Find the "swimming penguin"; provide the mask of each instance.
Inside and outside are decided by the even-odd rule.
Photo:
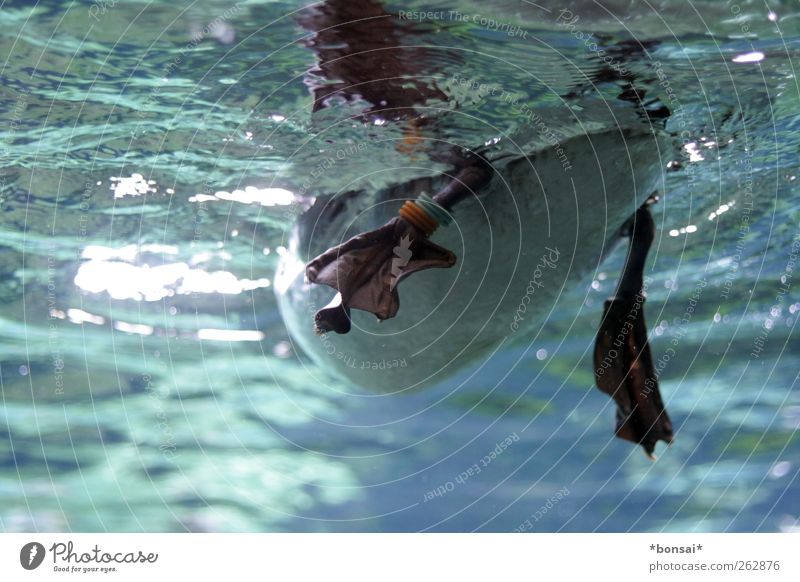
[[[484,147],[452,156],[452,170],[437,177],[413,177],[376,192],[356,190],[318,198],[294,225],[274,283],[282,316],[295,343],[321,366],[357,385],[389,393],[421,388],[442,381],[465,368],[477,369],[486,357],[507,343],[532,341],[550,312],[559,308],[562,294],[588,276],[620,240],[629,240],[629,256],[616,293],[606,304],[594,351],[597,386],[617,402],[617,436],[642,445],[650,456],[658,440],[672,442],[672,427],[661,400],[647,342],[642,274],[654,227],[648,206],[660,182],[665,135],[644,123],[568,135],[556,147],[544,145],[515,156],[494,157]],[[336,1],[324,3],[303,24],[318,29],[317,46],[336,46],[336,74],[348,89],[359,86],[357,81],[377,78],[367,59],[354,59],[358,66],[348,66],[341,47],[318,37],[345,25],[351,45],[374,47],[374,29],[352,18],[353,5]],[[397,120],[412,110],[421,92],[415,89],[412,97],[395,96]],[[360,97],[378,101],[380,94],[374,86]],[[359,2],[369,14],[379,9],[379,2]],[[333,69],[325,63],[333,57],[320,52],[320,71]],[[333,94],[327,87],[314,102],[328,101]]]

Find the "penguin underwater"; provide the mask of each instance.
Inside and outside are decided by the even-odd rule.
[[[657,441],[672,442],[674,430],[661,398],[647,338],[643,271],[656,226],[649,210],[662,177],[666,107],[644,109],[643,92],[629,83],[621,97],[637,104],[642,112],[642,122],[565,135],[557,147],[545,145],[516,156],[496,156],[483,144],[473,149],[451,147],[441,155],[453,168],[439,176],[414,177],[374,193],[356,189],[318,197],[294,225],[274,283],[281,314],[293,341],[321,367],[355,385],[385,393],[399,393],[435,384],[462,370],[480,370],[482,360],[506,344],[532,341],[564,292],[583,281],[619,242],[627,241],[628,254],[614,295],[605,304],[593,354],[596,385],[617,404],[615,435],[642,446],[651,459]],[[410,129],[410,137],[400,146],[413,147],[425,130],[425,119],[417,111],[430,99],[447,98],[434,86],[415,82],[412,62],[426,57],[422,48],[410,60],[396,57],[404,40],[395,29],[396,21],[378,2],[330,0],[302,14],[300,24],[313,33],[309,46],[315,51],[319,64],[312,76],[328,80],[313,87],[315,110],[334,106],[355,96],[373,106],[363,118],[377,115]]]

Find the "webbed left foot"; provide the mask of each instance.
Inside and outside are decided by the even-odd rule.
[[[331,303],[315,314],[315,328],[318,334],[330,331],[347,334],[351,327],[350,312],[352,308],[371,312],[382,320],[394,317],[399,310],[399,297],[396,287],[401,280],[415,272],[431,268],[450,268],[456,263],[456,256],[450,251],[432,242],[428,238],[440,224],[449,224],[451,207],[487,183],[493,171],[490,165],[481,158],[476,157],[457,174],[455,178],[432,198],[424,195],[414,201],[406,201],[397,216],[378,229],[360,234],[318,256],[306,265],[306,272],[309,282],[328,285],[340,292]]]

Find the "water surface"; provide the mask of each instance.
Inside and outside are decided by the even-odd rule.
[[[293,222],[314,198],[343,190],[352,182],[374,190],[393,184],[392,167],[415,167],[420,177],[448,169],[439,150],[418,145],[406,121],[378,114],[358,96],[313,111],[311,88],[330,81],[313,76],[325,47],[314,47],[301,4],[282,2],[119,3],[103,11],[89,2],[5,2],[0,9],[1,140],[0,297],[0,531],[512,531],[528,520],[533,531],[797,531],[800,512],[798,297],[800,101],[795,67],[800,49],[800,6],[792,2],[722,2],[590,3],[479,2],[382,4],[385,13],[445,10],[447,17],[398,20],[398,45],[415,47],[412,79],[431,90],[420,135],[470,148],[493,142],[497,157],[544,140],[516,106],[474,86],[514,95],[564,133],[612,127],[639,115],[624,93],[624,79],[608,77],[600,50],[636,78],[653,110],[666,104],[673,149],[665,161],[662,200],[654,209],[659,231],[649,264],[648,320],[663,393],[678,436],[653,464],[637,448],[612,436],[613,403],[593,387],[591,356],[594,330],[624,257],[620,249],[567,296],[571,307],[550,317],[536,341],[508,347],[486,368],[412,394],[382,397],[335,380],[294,349],[276,308],[273,277]],[[335,170],[308,177],[322,159],[336,157]]]

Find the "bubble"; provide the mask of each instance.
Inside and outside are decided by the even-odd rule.
[[[780,478],[788,474],[791,468],[791,463],[787,461],[782,461],[775,464],[771,469],[769,475],[773,478]]]

